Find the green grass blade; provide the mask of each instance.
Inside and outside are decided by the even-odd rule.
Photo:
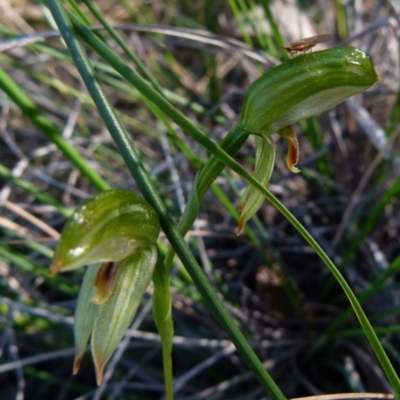
[[[173,379],[172,354],[173,336],[174,332],[172,316],[172,299],[170,285],[169,268],[163,263],[161,254],[159,250],[157,262],[153,276],[154,289],[153,298],[153,316],[162,342],[163,364],[164,375],[166,396],[166,400],[173,400]]]
[[[36,186],[29,182],[19,177],[15,177],[9,169],[4,166],[5,165],[0,164],[0,177],[1,177],[15,185],[21,188],[28,193],[34,196],[38,200],[44,204],[48,204],[54,206],[61,215],[67,217],[71,214],[71,210],[62,205],[51,196],[45,192],[39,190]]]
[[[245,25],[242,14],[239,10],[236,0],[229,0],[229,4],[238,26],[245,42],[248,46],[252,48],[253,44],[250,36]]]
[[[122,38],[117,32],[107,21],[102,14],[95,6],[90,0],[85,0],[83,1],[92,13],[101,23],[106,29],[109,33],[112,38],[119,44],[124,51],[127,56],[134,62],[138,69],[142,74],[153,86],[156,91],[163,95],[162,89],[154,77],[150,73],[148,69],[142,62],[131,50],[126,44]]]
[[[97,189],[102,190],[109,188],[108,184],[91,168],[83,157],[76,151],[74,147],[67,142],[58,132],[56,127],[43,115],[39,109],[10,76],[2,69],[0,69],[0,87],[11,99],[32,122],[46,137],[50,142],[54,143],[71,163],[76,166],[83,175],[86,176],[89,180]]]
[[[287,59],[286,60],[290,58],[289,54],[283,49],[285,42],[282,37],[275,19],[271,11],[268,1],[263,1],[261,3],[268,21],[271,27],[275,40],[278,45],[278,48],[280,52],[283,57],[283,59]]]

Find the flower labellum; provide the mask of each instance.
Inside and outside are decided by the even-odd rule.
[[[291,126],[286,126],[288,127],[283,128],[278,131],[278,134],[284,138],[285,138],[288,145],[288,150],[287,154],[286,161],[287,166],[291,172],[295,173],[299,173],[301,171],[295,166],[298,162],[299,158],[299,147],[297,138],[292,129]]]

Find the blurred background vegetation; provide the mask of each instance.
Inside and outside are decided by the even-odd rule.
[[[286,143],[275,137],[278,153],[269,189],[291,210],[339,267],[360,299],[396,369],[400,372],[399,274],[400,264],[400,162],[398,148],[400,128],[399,66],[400,6],[396,0],[312,1],[291,0],[117,1],[95,1],[94,6],[114,26],[164,90],[167,98],[218,144],[238,119],[245,90],[255,78],[286,59],[282,44],[329,31],[334,41],[317,47],[314,52],[327,46],[355,46],[370,55],[384,82],[315,119],[294,127],[300,142],[300,174],[289,173],[284,161]],[[36,105],[47,128],[39,126],[0,90],[0,399],[160,399],[163,395],[161,347],[151,314],[151,285],[133,325],[114,358],[103,386],[96,388],[93,365],[88,354],[78,375],[72,377],[73,347],[73,314],[82,272],[50,276],[47,271],[59,234],[72,210],[85,199],[98,192],[102,184],[84,176],[60,149],[60,143],[68,143],[83,156],[87,167],[111,186],[138,190],[83,86],[44,3],[0,0],[0,67],[16,82],[21,92]],[[323,263],[284,218],[266,202],[243,235],[236,237],[238,197],[247,184],[235,174],[226,169],[203,200],[198,220],[187,237],[192,250],[227,307],[287,398],[342,392],[392,392],[343,293]],[[266,395],[213,317],[177,259],[171,271],[175,333],[173,357],[176,399],[267,399]],[[141,158],[175,221],[183,210],[197,170],[208,154],[175,125],[147,107],[139,93],[88,49],[97,75],[140,152]],[[235,159],[251,171],[254,164],[254,145],[249,139]],[[78,6],[71,0],[64,4],[100,28],[87,0]],[[123,57],[123,52],[103,28],[95,32]]]

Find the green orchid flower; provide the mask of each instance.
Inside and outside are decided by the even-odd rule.
[[[381,80],[375,71],[371,59],[364,53],[358,49],[341,47],[303,55],[292,59],[272,69],[253,82],[246,94],[240,119],[238,125],[251,134],[256,135],[256,158],[254,176],[267,187],[272,172],[275,152],[271,138],[271,133],[278,133],[288,142],[288,151],[286,162],[289,169],[295,173],[300,172],[296,167],[299,157],[299,148],[297,139],[290,126],[303,119],[318,115],[350,97],[367,89]],[[238,229],[238,235],[243,229],[245,224],[261,206],[264,198],[257,190],[249,186],[243,194],[239,202],[239,210],[241,214]]]
[[[105,366],[132,322],[142,297],[152,278],[157,259],[156,241],[160,230],[157,214],[147,202],[129,190],[116,189],[103,192],[84,202],[78,207],[67,222],[56,250],[50,270],[53,274],[58,272],[76,269],[89,264],[98,263],[86,269],[76,306],[74,331],[76,352],[73,371],[77,374],[90,337],[98,385],[102,380]]]

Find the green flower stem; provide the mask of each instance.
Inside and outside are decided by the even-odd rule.
[[[340,285],[348,298],[370,344],[385,373],[397,396],[400,396],[400,380],[375,332],[361,306],[355,295],[338,269],[323,250],[309,233],[291,213],[285,207],[276,197],[266,189],[261,187],[259,190],[263,192],[264,196],[272,203],[298,231],[316,252],[329,269],[332,274]]]
[[[65,156],[83,175],[87,177],[92,184],[99,190],[105,190],[109,188],[108,184],[91,168],[83,157],[57,132],[57,128],[43,115],[39,109],[17,84],[4,70],[0,68],[0,87],[14,102],[32,122],[46,137],[50,142],[54,143],[57,147]]]
[[[163,203],[142,166],[129,136],[118,119],[98,81],[94,78],[95,74],[81,45],[74,35],[73,29],[59,0],[48,0],[47,3],[49,7],[80,74],[99,111],[100,115],[103,119],[129,169],[146,199],[153,207],[159,215],[161,226],[170,242],[176,250],[178,255],[189,272],[192,278],[206,302],[234,344],[241,356],[251,369],[258,380],[273,399],[284,400],[285,397],[266,370],[224,307],[177,229],[174,225]],[[147,83],[141,81],[141,88],[150,88]],[[164,100],[158,93],[153,91],[157,98]],[[82,26],[80,22],[74,18],[74,22]],[[131,71],[125,64],[124,70]],[[97,46],[103,43],[95,41]],[[93,34],[86,28],[81,28]],[[219,148],[214,144],[214,148]]]
[[[196,219],[199,211],[199,205],[208,189],[225,167],[224,163],[214,156],[211,156],[209,160],[199,172],[195,181],[195,186],[191,193],[187,204],[178,224],[178,229],[183,236],[188,232]],[[226,153],[232,156],[236,154],[247,139],[250,133],[238,126],[235,126],[228,134],[221,143],[220,148],[226,151]],[[175,252],[172,247],[167,254],[165,263],[168,267],[172,263]]]
[[[180,232],[184,235],[189,230],[196,218],[198,213],[198,204],[203,198],[209,188],[225,167],[225,164],[218,158],[212,155],[203,168],[199,172],[196,179],[197,186],[192,192],[187,206],[180,220],[178,225]],[[234,156],[238,152],[249,136],[249,132],[248,132],[239,126],[235,126],[228,134],[221,143],[220,148],[230,156]],[[196,212],[194,213],[195,208],[191,209],[189,205],[196,202]],[[192,198],[197,195],[196,199]]]
[[[153,276],[154,289],[153,298],[153,315],[158,331],[160,335],[162,344],[163,362],[164,375],[166,395],[166,400],[173,400],[173,377],[172,356],[173,336],[174,332],[172,314],[171,310],[172,306],[172,299],[170,289],[169,268],[164,264],[162,255],[160,251],[158,251],[158,257],[156,267]]]
[[[400,255],[391,263],[391,265],[379,275],[369,288],[363,291],[359,295],[359,302],[362,304],[366,302],[369,298],[381,290],[384,286],[387,280],[399,271],[400,267]],[[325,331],[313,345],[310,351],[314,352],[331,337],[333,337],[338,334],[338,330],[348,318],[352,315],[352,310],[350,306],[343,311],[339,315],[328,327]],[[376,332],[379,329],[375,329]]]

